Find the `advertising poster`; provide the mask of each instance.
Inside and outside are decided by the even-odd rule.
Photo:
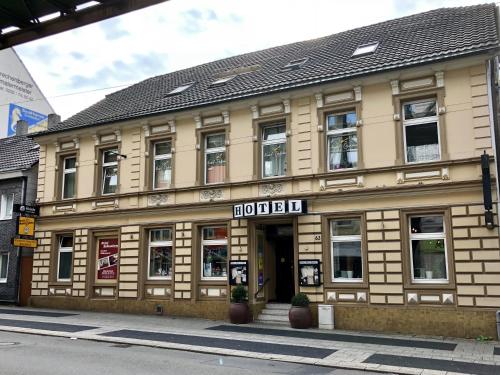
[[[248,261],[230,261],[229,266],[230,269],[229,278],[230,285],[248,285]]]
[[[98,249],[97,272],[97,280],[117,280],[118,262],[118,238],[104,238],[98,240]]]
[[[8,136],[16,135],[16,125],[19,120],[27,121],[28,125],[28,129],[29,133],[30,133],[46,129],[47,127],[47,120],[48,116],[12,103],[9,104],[8,129]]]

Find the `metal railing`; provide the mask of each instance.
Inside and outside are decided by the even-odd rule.
[[[256,299],[258,295],[263,289],[265,286],[271,279],[268,276],[268,279],[267,277],[262,285],[257,291],[254,295],[255,300]]]

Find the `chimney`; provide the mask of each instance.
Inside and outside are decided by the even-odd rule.
[[[61,116],[56,114],[49,114],[48,117],[48,130],[52,129],[54,126],[61,122]]]
[[[19,120],[16,124],[16,136],[28,135],[28,124],[27,122],[23,120]]]

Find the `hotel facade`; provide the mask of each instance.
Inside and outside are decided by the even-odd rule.
[[[164,314],[226,319],[232,284],[247,284],[250,306],[256,319],[267,303],[288,302],[298,292],[308,293],[315,316],[318,304],[334,305],[336,327],[466,337],[481,335],[496,336],[495,312],[500,306],[500,254],[497,209],[497,187],[496,56],[499,40],[495,5],[441,9],[308,41],[229,58],[144,81],[112,95],[34,138],[41,145],[37,196],[42,212],[37,224],[38,247],[34,255],[31,305],[36,306],[152,314],[162,310]],[[489,154],[489,164],[480,158]],[[492,205],[487,201],[491,187]]]

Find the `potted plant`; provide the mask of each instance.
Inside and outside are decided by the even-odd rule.
[[[289,318],[290,324],[292,328],[304,329],[312,327],[312,315],[309,307],[310,301],[308,297],[305,293],[299,293],[293,297],[291,301],[292,306],[289,311]]]
[[[243,285],[237,285],[232,289],[231,294],[231,301],[229,311],[230,322],[234,324],[245,324],[249,322],[250,313],[248,304],[247,299],[248,293],[246,289]]]

